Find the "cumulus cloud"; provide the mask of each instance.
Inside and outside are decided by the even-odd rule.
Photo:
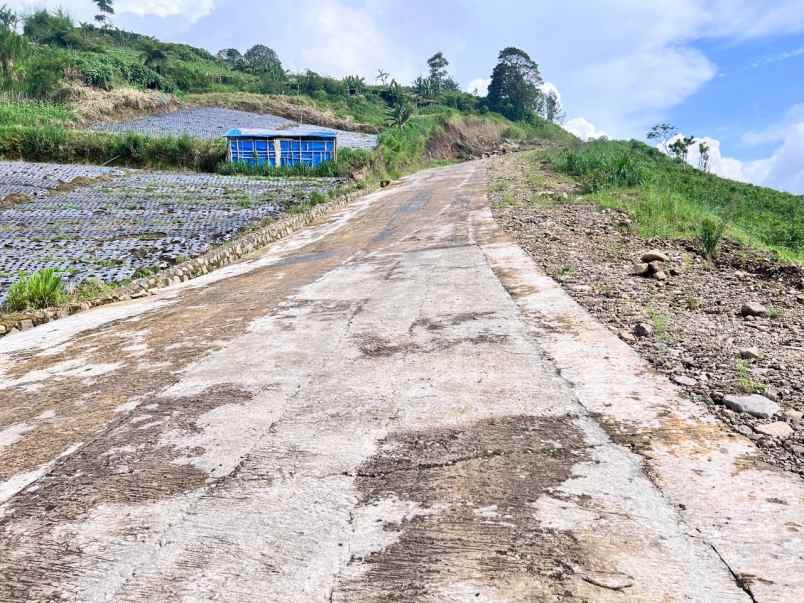
[[[216,4],[215,0],[117,0],[114,5],[116,15],[156,16],[161,17],[181,16],[191,22],[195,21],[211,13],[214,9]],[[93,16],[97,13],[97,9],[91,0],[9,0],[5,3],[14,10],[22,14],[28,14],[43,8],[52,10],[61,9],[77,21],[91,21]]]
[[[116,0],[115,5],[115,11],[120,14],[128,13],[139,16],[146,16],[151,15],[161,17],[181,16],[193,22],[211,13],[214,9],[216,4],[215,0]]]
[[[408,54],[397,49],[377,24],[369,11],[354,8],[338,0],[309,0],[299,3],[298,10],[303,19],[301,25],[305,35],[300,57],[305,67],[330,75],[341,76],[357,73],[373,81],[379,65],[389,72],[399,81],[412,81],[415,71],[407,58]]]
[[[578,117],[569,120],[563,124],[564,129],[568,131],[584,141],[600,138],[608,138],[608,134],[606,132],[599,130],[591,123],[582,117]]]
[[[476,78],[469,82],[469,83],[466,87],[466,91],[473,94],[483,97],[487,96],[488,91],[488,87],[491,81],[490,79],[484,78]]]

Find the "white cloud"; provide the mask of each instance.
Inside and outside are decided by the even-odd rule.
[[[560,104],[561,102],[561,95],[559,90],[556,85],[548,81],[546,81],[539,87],[542,93],[546,95],[550,93],[554,93]]]
[[[139,16],[146,16],[151,15],[161,17],[181,16],[191,22],[209,14],[215,9],[216,0],[116,0],[115,5],[115,11],[119,14],[128,13]]]
[[[298,12],[302,16],[301,29],[304,34],[304,42],[300,57],[303,62],[302,68],[308,68],[327,75],[340,76],[358,73],[373,82],[379,66],[391,73],[394,78],[402,82],[412,81],[416,72],[407,59],[408,53],[395,48],[373,19],[369,11],[354,8],[338,0],[308,0],[298,4]]]
[[[597,129],[592,123],[581,117],[568,120],[565,124],[563,124],[564,129],[568,131],[584,141],[605,137],[608,138],[608,134],[605,132]]]
[[[783,143],[766,162],[767,169],[761,181],[763,185],[799,194],[804,194],[804,122],[792,125],[789,129]]]
[[[473,94],[483,97],[487,96],[488,91],[488,87],[491,81],[490,79],[484,78],[477,78],[469,82],[469,83],[466,87],[466,91]]]
[[[181,16],[188,21],[193,22],[206,15],[210,14],[215,8],[216,0],[117,0],[114,5],[116,15],[130,14],[140,16],[147,16],[151,15],[160,17]],[[37,10],[44,8],[52,10],[60,9],[78,21],[91,21],[93,17],[98,12],[92,0],[5,0],[8,6],[22,14],[29,14]]]

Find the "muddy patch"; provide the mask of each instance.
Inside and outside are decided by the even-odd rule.
[[[206,472],[191,464],[193,457],[203,454],[204,448],[189,449],[164,444],[160,436],[167,430],[193,434],[202,430],[196,421],[203,413],[227,404],[241,404],[253,398],[252,393],[229,384],[215,386],[195,396],[157,399],[144,403],[102,435],[59,463],[35,484],[20,492],[9,502],[0,521],[0,550],[12,553],[0,570],[0,600],[27,600],[47,591],[48,586],[71,573],[73,565],[81,561],[85,552],[60,536],[60,528],[84,517],[101,505],[144,504],[178,495],[207,485],[211,478]],[[15,525],[36,526],[19,541]]]
[[[433,337],[424,342],[410,341],[404,337],[396,341],[370,333],[359,334],[353,337],[356,347],[364,357],[373,358],[387,357],[407,353],[421,353],[425,354],[443,352],[462,344],[482,345],[480,344],[500,345],[508,342],[508,335],[503,333],[496,333],[484,330],[474,335],[451,337]],[[434,329],[428,329],[429,332],[438,331],[438,326]]]
[[[459,586],[470,597],[494,591],[505,600],[540,600],[544,597],[571,600],[568,581],[584,558],[572,534],[542,527],[534,516],[533,503],[568,479],[573,465],[588,458],[583,437],[568,417],[512,416],[482,420],[467,426],[394,434],[381,442],[380,452],[359,468],[356,483],[363,507],[390,498],[409,501],[429,511],[384,527],[385,532],[395,532],[396,540],[379,551],[351,560],[336,594],[344,600],[414,600],[437,597]]]
[[[73,521],[99,504],[122,503],[143,503],[168,497],[202,486],[207,480],[207,474],[190,464],[175,462],[203,453],[203,449],[181,449],[160,443],[160,435],[167,431],[197,433],[201,431],[196,421],[203,413],[227,404],[241,404],[252,399],[254,394],[232,385],[217,385],[195,396],[155,399],[153,404],[146,403],[114,425],[99,437],[59,464],[31,490],[21,492],[13,500],[5,517],[37,516],[48,512],[50,520]]]

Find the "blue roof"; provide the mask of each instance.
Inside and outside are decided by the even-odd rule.
[[[237,128],[228,130],[225,134],[226,138],[240,138],[244,137],[251,138],[323,138],[332,139],[336,138],[336,132],[323,130],[312,130],[296,129],[296,128],[285,130],[251,129],[242,129]]]

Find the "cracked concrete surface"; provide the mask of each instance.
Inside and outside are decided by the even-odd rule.
[[[790,601],[804,598],[801,482],[757,462],[751,442],[725,433],[573,302],[497,229],[487,208],[484,163],[472,162],[418,173],[243,262],[148,298],[101,308],[0,340],[0,593],[0,600],[77,600],[464,601],[683,601]]]

